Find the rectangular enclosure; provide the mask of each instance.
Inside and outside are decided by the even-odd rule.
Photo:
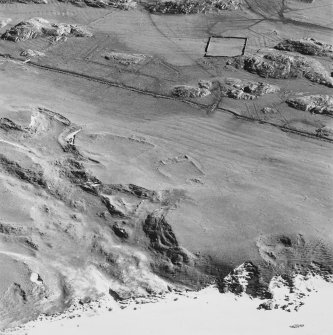
[[[205,51],[205,56],[212,57],[231,57],[243,55],[245,50],[247,38],[239,37],[217,37],[213,36],[209,38]]]

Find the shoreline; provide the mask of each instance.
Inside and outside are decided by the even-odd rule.
[[[113,329],[127,335],[154,334],[208,334],[213,335],[221,334],[221,328],[229,335],[250,334],[287,334],[312,334],[330,335],[332,330],[329,304],[333,299],[333,282],[317,276],[307,279],[307,287],[299,280],[297,289],[308,290],[313,287],[308,294],[303,297],[301,307],[298,311],[288,311],[280,309],[267,310],[257,308],[264,300],[251,297],[245,294],[238,296],[230,292],[226,293],[220,293],[214,284],[199,291],[175,291],[168,293],[161,297],[129,299],[123,302],[117,302],[110,297],[104,297],[99,300],[85,304],[73,304],[65,313],[49,316],[42,315],[36,321],[32,321],[20,327],[9,329],[0,334],[15,335],[63,334],[61,335],[90,334],[95,331],[102,335],[113,333]],[[275,285],[274,290],[277,301],[286,293],[284,287]]]

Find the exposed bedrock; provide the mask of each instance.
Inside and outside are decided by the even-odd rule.
[[[33,4],[46,4],[49,2],[46,0],[2,0],[1,3],[16,3]]]
[[[292,107],[304,111],[318,114],[322,114],[333,115],[333,97],[326,95],[321,95],[317,95],[297,96],[289,98],[286,102]]]
[[[26,321],[42,312],[50,311],[59,312],[79,299],[94,298],[111,292],[124,299],[134,297],[166,292],[172,287],[184,287],[199,288],[208,282],[212,282],[212,277],[197,269],[196,257],[179,245],[171,227],[163,217],[152,213],[165,212],[176,207],[186,196],[185,191],[176,189],[164,190],[152,190],[133,184],[105,184],[95,177],[86,167],[86,163],[95,164],[77,150],[75,143],[75,134],[79,127],[60,114],[44,108],[34,108],[31,112],[31,121],[28,126],[17,124],[9,119],[2,120],[4,143],[11,148],[0,155],[0,180],[11,180],[13,191],[23,190],[24,197],[33,199],[34,206],[31,210],[31,218],[28,229],[5,218],[0,225],[0,239],[4,241],[3,248],[18,248],[15,258],[22,260],[28,259],[28,267],[24,280],[30,284],[28,290],[18,282],[31,304],[24,320],[12,309],[0,327],[13,325],[20,321]],[[52,297],[45,296],[39,305],[33,298],[30,286],[41,284],[38,276],[32,285],[29,278],[32,273],[38,273],[47,291],[52,289],[53,293]],[[52,156],[38,146],[41,140],[52,149]],[[43,264],[42,273],[35,270],[35,264]],[[2,273],[1,280],[10,281],[6,273]],[[20,290],[16,289],[10,295],[11,300]],[[6,301],[1,300],[0,309],[5,308]],[[54,281],[47,278],[52,274]]]
[[[305,55],[316,56],[333,56],[333,46],[329,44],[318,41],[312,38],[308,38],[306,39],[295,40],[291,39],[286,39],[276,45],[275,49],[286,51],[297,52]]]
[[[251,100],[263,95],[275,93],[281,89],[278,86],[269,84],[268,83],[251,81],[243,80],[236,78],[226,78],[219,81],[221,85],[221,91],[227,96],[234,99],[240,99]]]
[[[28,58],[29,57],[44,57],[45,55],[45,53],[35,50],[29,49],[25,49],[27,50],[23,50],[20,54],[20,55]]]
[[[11,130],[15,130],[22,131],[23,129],[22,127],[11,120],[7,118],[0,118],[0,128],[7,131]]]
[[[85,6],[97,8],[105,8],[110,7],[119,9],[124,10],[128,10],[136,7],[137,6],[137,2],[133,0],[58,0],[59,2],[70,3],[76,6],[81,7],[85,7]]]
[[[266,78],[289,79],[303,77],[310,81],[330,87],[333,87],[333,79],[323,65],[319,61],[309,57],[298,54],[268,49],[270,50],[260,52],[256,54],[242,56],[229,61],[229,64],[232,64],[249,72],[257,74],[262,77]]]
[[[280,87],[276,85],[269,84],[264,82],[250,81],[237,78],[214,78],[210,81],[206,80],[201,80],[198,82],[198,86],[182,85],[177,86],[173,87],[171,92],[173,96],[180,98],[200,98],[205,97],[209,95],[214,91],[219,90],[223,95],[234,99],[238,99],[251,100],[267,94],[271,94],[276,93],[280,91]]]
[[[24,224],[4,215],[0,223],[0,235],[2,250],[16,250],[9,255],[0,253],[0,257],[11,257],[12,270],[0,274],[0,279],[6,283],[6,296],[11,301],[29,302],[29,312],[24,319],[16,311],[16,305],[12,304],[1,327],[6,327],[35,317],[41,313],[62,311],[79,299],[96,299],[102,295],[109,295],[121,299],[164,293],[173,288],[187,288],[198,289],[216,281],[222,292],[230,291],[236,294],[245,294],[265,298],[270,297],[270,282],[274,276],[283,276],[284,280],[297,274],[306,275],[307,271],[328,277],[331,272],[332,252],[324,243],[305,236],[278,235],[260,236],[257,241],[258,258],[254,260],[244,259],[244,265],[218,263],[208,255],[193,252],[181,245],[180,240],[168,220],[168,213],[190,199],[184,190],[179,189],[153,190],[133,184],[105,184],[88,169],[91,164],[99,164],[80,153],[76,147],[75,134],[81,128],[62,115],[44,108],[35,108],[31,111],[31,121],[27,127],[9,119],[2,122],[5,129],[1,131],[4,149],[0,157],[0,177],[8,192],[17,202],[32,199],[26,206],[29,210]],[[22,282],[13,279],[10,273],[22,273]],[[0,300],[0,310],[5,310],[9,300]],[[41,142],[52,149],[52,154],[40,147]]]
[[[33,18],[26,21],[20,22],[6,31],[6,32],[2,34],[1,38],[7,40],[15,42],[42,37],[51,37],[57,40],[62,38],[73,37],[89,37],[93,35],[85,28],[74,24],[60,23],[52,23],[42,18]]]
[[[106,52],[102,54],[102,58],[103,57],[108,60],[113,61],[122,65],[126,65],[126,66],[130,65],[137,64],[144,62],[146,59],[148,57],[142,54],[134,54],[118,52]]]
[[[3,169],[9,174],[33,185],[39,186],[43,188],[47,188],[47,183],[43,176],[43,172],[36,166],[35,169],[30,169],[24,168],[17,163],[8,159],[7,157],[2,154],[0,154],[0,165],[2,169]]]
[[[319,279],[333,283],[333,256],[332,249],[324,242],[310,236],[306,237],[300,234],[277,234],[275,235],[264,235],[259,237],[256,242],[261,259],[254,262],[247,261],[237,267],[226,276],[222,278],[218,281],[219,287],[222,292],[231,292],[237,295],[241,295],[245,294],[262,299],[263,303],[258,306],[259,309],[267,309],[280,308],[287,311],[298,310],[304,303],[302,299],[315,289],[313,281]]]
[[[192,288],[199,288],[214,281],[214,277],[210,270],[211,265],[204,258],[196,256],[184,248],[180,246],[174,233],[171,227],[167,221],[163,212],[158,211],[148,214],[143,223],[143,230],[149,241],[149,247],[155,256],[152,265],[155,272],[168,279],[188,286]]]
[[[183,85],[179,85],[172,88],[171,94],[176,97],[181,98],[200,98],[208,96],[211,92],[210,91],[210,86],[212,85],[207,84],[210,82],[206,82],[202,85],[200,81],[198,85],[199,86]]]
[[[152,13],[163,14],[194,14],[212,12],[219,12],[225,10],[236,10],[240,8],[242,1],[240,0],[204,0],[182,0],[180,1],[157,1],[156,3],[148,4],[146,6],[147,10]]]
[[[247,294],[253,297],[268,298],[272,297],[268,291],[268,285],[263,281],[259,268],[251,262],[247,261],[234,269],[225,277],[221,280],[220,285],[220,290],[225,293],[231,292],[237,295]]]

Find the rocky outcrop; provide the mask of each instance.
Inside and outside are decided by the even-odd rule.
[[[28,50],[23,50],[20,54],[21,56],[28,57],[44,57],[45,55],[45,53],[38,51],[30,49],[26,49]]]
[[[174,283],[178,283],[193,288],[198,289],[214,282],[215,278],[213,274],[215,268],[211,265],[211,261],[200,255],[194,255],[180,245],[174,232],[171,226],[168,222],[165,215],[165,211],[156,210],[150,213],[142,223],[142,228],[148,242],[148,247],[153,256],[151,266],[154,273]]]
[[[132,0],[58,0],[61,2],[70,3],[77,6],[82,7],[86,6],[90,7],[101,8],[105,8],[110,7],[124,10],[128,10],[137,6],[137,2]]]
[[[235,10],[240,8],[241,4],[241,0],[184,0],[180,1],[159,1],[153,4],[146,5],[147,10],[152,13],[169,14],[194,14],[212,12],[218,12],[224,10]]]
[[[305,55],[316,56],[333,56],[333,46],[316,40],[312,38],[308,38],[306,39],[295,40],[291,39],[286,39],[281,42],[275,46],[275,49],[286,51],[297,52]]]
[[[25,21],[19,23],[6,31],[1,37],[3,39],[12,41],[16,42],[41,37],[51,37],[58,41],[60,38],[75,37],[89,37],[93,35],[85,28],[77,25],[62,23],[52,23],[42,18],[32,18],[32,19]]]
[[[330,87],[333,87],[333,79],[320,62],[314,59],[304,56],[273,50],[265,51],[267,52],[243,56],[228,62],[238,68],[242,68],[248,72],[257,74],[262,77],[266,78],[287,79],[298,78],[302,76],[311,81],[317,83]]]
[[[270,294],[271,298],[265,301],[258,306],[258,309],[272,310],[273,309],[281,309],[288,312],[300,310],[298,309],[305,304],[305,299],[313,292],[317,292],[317,286],[321,284],[324,281],[333,283],[333,277],[319,271],[309,271],[305,274],[295,273],[291,276],[277,275],[272,278],[270,282],[267,290]]]
[[[102,55],[105,59],[114,61],[120,64],[125,65],[137,64],[143,62],[146,58],[146,56],[141,54],[131,54],[119,52],[107,52]]]
[[[253,297],[267,298],[271,296],[267,290],[266,285],[263,283],[260,272],[258,267],[251,262],[247,261],[236,268],[223,279],[220,285],[220,290],[225,293],[230,292],[236,294],[236,295],[247,294]]]
[[[1,130],[1,136],[12,143],[7,156],[0,154],[0,169],[4,178],[14,185],[24,181],[17,189],[37,203],[29,213],[35,224],[29,225],[22,221],[22,227],[8,219],[1,218],[0,231],[2,242],[11,243],[16,240],[28,254],[23,253],[22,265],[31,260],[31,266],[26,273],[36,294],[28,287],[20,286],[26,294],[26,301],[32,305],[25,305],[24,294],[19,287],[10,288],[8,298],[12,300],[13,296],[29,310],[28,319],[46,311],[43,306],[51,307],[55,311],[61,311],[77,299],[96,298],[106,293],[117,300],[166,292],[171,287],[201,288],[221,277],[221,291],[267,298],[273,296],[269,289],[269,280],[264,280],[264,267],[257,263],[247,262],[238,267],[225,277],[230,270],[230,265],[217,264],[210,257],[198,253],[194,255],[183,247],[173,228],[175,224],[168,220],[168,215],[185,197],[184,190],[152,190],[133,184],[107,184],[95,177],[89,168],[98,162],[90,160],[76,148],[75,135],[80,128],[63,115],[44,108],[35,108],[31,111],[31,121],[24,134],[13,129],[16,125],[6,120],[2,124],[10,126],[8,131]],[[284,235],[271,238],[261,238],[258,242],[259,254],[267,267],[287,268],[292,260],[296,259],[298,263],[305,262],[301,257],[309,260],[313,247],[302,248],[305,243],[303,238],[294,239]],[[324,246],[316,242],[316,260],[330,258],[329,252],[323,253]],[[19,320],[14,306],[10,311],[10,322]],[[7,300],[0,300],[0,315],[8,307]],[[212,90],[211,82],[200,82],[200,88]],[[171,162],[190,158],[185,155],[171,158]],[[52,153],[40,146],[40,142],[46,146],[52,144]],[[314,271],[325,271],[317,263]],[[290,252],[298,246],[295,253]],[[28,157],[21,160],[22,155]],[[7,278],[5,273],[1,278]]]
[[[37,166],[36,169],[28,169],[21,166],[16,162],[9,160],[5,155],[1,154],[0,155],[0,168],[1,168],[9,174],[33,185],[38,186],[43,188],[47,188],[47,183],[43,175],[43,171],[38,171]]]
[[[316,135],[320,137],[333,138],[333,128],[328,126],[324,126],[319,128],[316,130]]]
[[[324,95],[310,95],[306,96],[302,96],[289,98],[287,101],[288,105],[289,105],[294,108],[305,111],[318,114],[324,114],[333,115],[333,98],[332,96]]]
[[[35,318],[41,313],[62,311],[78,299],[94,298],[115,292],[122,298],[145,296],[167,292],[176,283],[196,284],[198,275],[188,253],[181,247],[164,219],[148,216],[156,210],[162,210],[166,213],[185,196],[181,190],[152,190],[133,184],[105,184],[94,176],[88,167],[99,162],[90,160],[76,148],[75,135],[80,128],[64,116],[43,107],[34,107],[24,110],[30,117],[30,124],[21,127],[9,119],[1,119],[2,153],[0,157],[1,182],[5,193],[11,197],[14,190],[19,195],[12,199],[27,200],[31,208],[31,225],[23,221],[21,226],[13,220],[11,214],[3,213],[0,223],[0,234],[3,250],[19,250],[14,255],[1,254],[1,263],[14,264],[4,273],[0,273],[0,279],[7,293],[0,300],[1,328],[23,321],[21,312],[23,311],[25,320]],[[79,262],[78,273],[72,270],[73,262]],[[159,238],[160,243],[153,243],[154,230]],[[11,271],[19,274],[14,281]],[[145,222],[145,227],[150,239],[142,229]],[[12,287],[15,280],[20,287]],[[171,281],[161,278],[166,274]]]
[[[297,311],[305,302],[305,298],[311,294],[323,282],[333,283],[333,277],[331,273],[325,269],[317,266],[314,262],[300,272],[295,270],[288,274],[278,274],[274,275],[266,282],[260,269],[251,262],[247,261],[236,268],[223,279],[219,286],[220,290],[225,293],[231,292],[237,295],[247,295],[264,300],[259,304],[258,309],[263,309],[267,310],[276,309],[281,309],[290,312],[294,310]]]
[[[11,120],[7,118],[0,118],[0,128],[6,130],[6,131],[13,130],[23,131],[23,129],[22,127]]]
[[[274,108],[270,107],[267,107],[267,106],[263,108],[262,107],[261,112],[264,114],[274,114],[278,112],[278,110]]]
[[[199,81],[198,86],[182,85],[174,86],[171,92],[172,95],[179,98],[199,98],[208,96],[211,93],[210,88],[212,87],[212,83],[208,81]]]
[[[151,201],[152,202],[158,202],[162,199],[159,196],[158,192],[151,190],[145,188],[134,184],[104,184],[100,186],[100,190],[105,194],[112,195],[116,195],[123,194],[128,196],[132,196],[141,199],[146,199]]]
[[[126,212],[126,208],[124,208],[125,206],[119,201],[111,196],[107,196],[101,195],[101,199],[102,201],[105,205],[110,214],[113,216],[125,217],[127,213]]]
[[[174,233],[170,225],[163,214],[152,213],[148,215],[143,223],[143,230],[150,242],[150,246],[152,250],[164,256],[171,261],[172,265],[180,266],[191,263],[192,255],[186,250],[180,246]]]
[[[49,2],[46,0],[1,0],[1,3],[16,3],[33,4],[46,4]]]
[[[120,224],[114,224],[112,228],[116,236],[117,236],[123,239],[127,239],[129,236],[129,235],[125,228],[120,226],[118,225]]]
[[[198,82],[198,86],[184,85],[174,86],[171,92],[173,96],[181,98],[198,98],[208,96],[211,92],[217,88],[219,88],[222,94],[228,97],[235,99],[254,99],[258,97],[267,94],[279,92],[280,88],[278,86],[269,84],[268,83],[245,80],[240,79],[236,78],[218,78],[211,81],[205,80],[201,80]]]
[[[220,80],[222,92],[227,96],[234,99],[254,99],[258,97],[267,94],[279,92],[280,88],[278,86],[269,84],[268,83],[251,81],[243,80],[235,78],[227,78],[221,81]]]
[[[219,285],[220,291],[233,293],[237,295],[247,295],[264,300],[258,307],[260,309],[274,309],[278,308],[286,311],[297,310],[304,304],[304,298],[317,288],[316,287],[320,282],[333,283],[333,260],[330,249],[322,240],[314,240],[300,234],[273,234],[271,235],[261,235],[257,240],[258,251],[262,261],[258,260],[255,262],[247,261],[234,269],[226,276],[220,280]]]
[[[150,244],[154,250],[161,252],[165,252],[164,251],[170,248],[177,248],[179,245],[175,235],[173,232],[171,227],[166,220],[164,216],[160,216],[152,214],[149,214],[143,224],[143,229],[150,241]]]
[[[13,225],[2,223],[0,220],[0,234],[11,235],[18,235],[24,230],[20,227],[14,227]]]

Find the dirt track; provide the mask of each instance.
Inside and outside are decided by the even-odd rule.
[[[276,127],[283,131],[292,133],[320,140],[329,142],[333,142],[333,139],[318,136],[312,133],[298,130],[278,125],[272,122],[265,121],[259,118],[258,119],[249,117],[247,117],[236,112],[225,108],[218,107],[221,103],[221,99],[220,99],[211,106],[206,106],[202,104],[195,102],[187,100],[181,100],[185,103],[191,105],[200,109],[208,109],[208,115],[216,111],[220,111],[230,113],[238,118],[252,122],[258,122],[261,124],[266,124],[271,126]],[[84,74],[66,70],[60,68],[56,68],[43,65],[30,61],[24,64],[45,70],[50,71],[81,78],[92,81],[98,82],[106,85],[115,87],[135,92],[141,94],[148,95],[152,96],[156,98],[176,100],[177,99],[167,95],[158,94],[151,91],[143,90],[109,81],[101,78],[89,76]],[[1,55],[0,56],[7,58],[7,56]]]

